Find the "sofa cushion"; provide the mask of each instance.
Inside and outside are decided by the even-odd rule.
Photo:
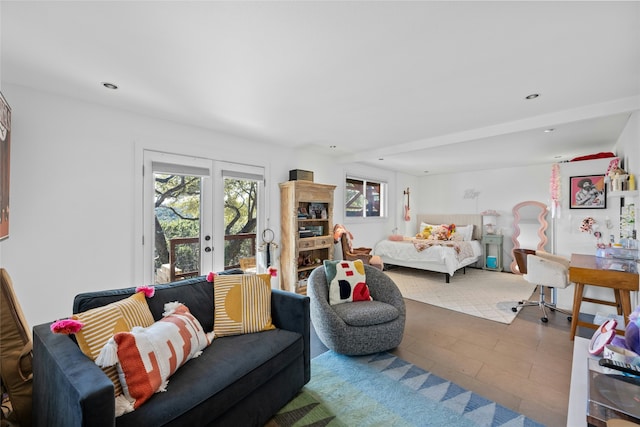
[[[329,304],[334,305],[348,302],[363,301],[370,301],[371,298],[368,286],[366,284],[366,278],[363,261],[359,259],[354,261],[338,260],[325,260],[324,263],[325,272],[329,286]]]
[[[184,363],[200,354],[213,340],[213,333],[206,334],[197,319],[193,317],[185,305],[176,302],[165,304],[165,317],[146,328],[136,327],[130,332],[118,332],[105,346],[96,363],[101,365],[101,359],[111,359],[104,362],[108,365],[117,363],[124,394],[132,405],[116,404],[116,417],[139,407],[158,391],[165,391],[169,377],[175,373]],[[113,352],[117,353],[117,358],[106,356]]]
[[[263,332],[216,338],[211,345],[204,350],[201,356],[190,361],[179,369],[170,379],[170,385],[166,393],[156,393],[143,405],[134,411],[117,418],[117,427],[130,427],[170,425],[177,420],[188,420],[188,424],[179,425],[209,425],[236,405],[240,404],[257,389],[270,381],[293,364],[300,364],[300,369],[295,369],[296,375],[286,380],[290,387],[299,389],[304,384],[303,363],[304,341],[300,334],[280,329],[276,329]],[[264,400],[269,400],[269,396],[264,396]]]
[[[216,276],[213,284],[214,292],[214,331],[216,337],[253,333],[267,330],[274,329],[271,317],[271,301],[270,274],[244,274],[238,275]]]
[[[129,331],[136,326],[147,327],[155,322],[147,304],[144,292],[138,292],[125,299],[100,307],[93,308],[81,313],[74,314],[71,318],[79,321],[83,324],[82,329],[74,334],[81,351],[92,360],[95,360],[106,343],[116,333]],[[114,366],[102,368],[114,384],[115,396],[123,394],[117,371]]]
[[[205,331],[213,331],[213,314],[211,309],[213,302],[213,288],[203,275],[195,278],[187,279],[168,284],[154,285],[155,296],[146,301],[155,320],[161,319],[164,311],[164,303],[172,301],[179,301],[189,307],[190,311],[200,322]],[[73,308],[74,313],[85,311],[89,309],[102,306],[126,298],[135,293],[135,287],[119,289],[91,292],[78,294],[74,299]]]
[[[363,301],[356,304],[340,304],[333,307],[337,315],[347,324],[353,326],[371,326],[386,323],[397,319],[399,315],[398,309],[392,305],[378,301]]]

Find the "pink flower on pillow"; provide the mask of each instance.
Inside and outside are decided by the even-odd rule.
[[[206,280],[209,282],[213,283],[215,278],[217,274],[213,272],[209,272],[206,278]]]
[[[61,319],[51,324],[50,328],[53,333],[69,335],[74,334],[81,330],[84,325],[83,323],[77,320],[71,319]]]
[[[155,292],[155,287],[151,286],[140,286],[135,289],[136,294],[138,292],[142,292],[144,293],[146,298],[150,298],[154,296]]]

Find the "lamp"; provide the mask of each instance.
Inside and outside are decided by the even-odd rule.
[[[488,210],[481,213],[483,220],[483,224],[484,230],[486,234],[496,234],[497,217],[501,215],[495,210]]]

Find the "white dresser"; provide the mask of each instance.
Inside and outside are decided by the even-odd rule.
[[[572,367],[570,388],[569,403],[567,417],[567,427],[587,427],[587,422],[586,418],[588,401],[588,377],[587,358],[596,358],[588,353],[589,344],[590,340],[576,336],[574,340],[573,358]]]

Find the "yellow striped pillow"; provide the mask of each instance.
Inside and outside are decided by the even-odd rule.
[[[91,360],[95,360],[106,343],[116,332],[129,332],[135,326],[147,327],[153,324],[154,320],[148,306],[144,292],[139,292],[127,298],[104,306],[91,309],[85,312],[74,315],[70,317],[83,323],[82,329],[75,334],[79,346],[83,353],[88,356]],[[115,385],[115,396],[122,394],[122,388],[119,379],[117,370],[115,366],[103,368],[103,370]]]
[[[231,275],[217,275],[214,280],[214,331],[216,337],[245,334],[275,329],[271,316],[271,299],[270,274],[256,274],[233,274]]]

